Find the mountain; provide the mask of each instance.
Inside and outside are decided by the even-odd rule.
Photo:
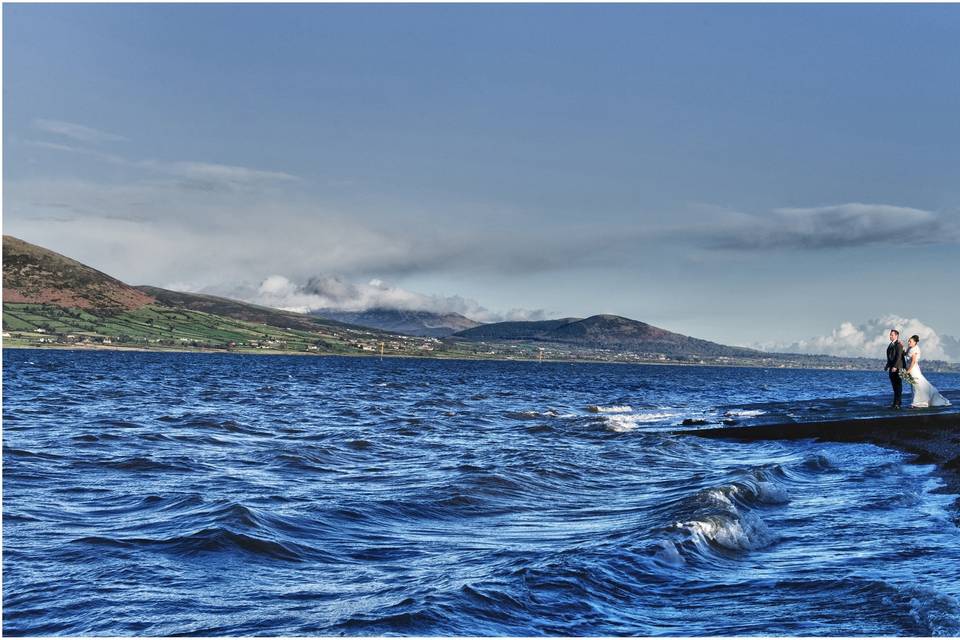
[[[389,345],[392,353],[423,355],[425,341],[421,338],[397,338],[380,331],[217,297],[176,292],[150,286],[132,287],[111,276],[57,253],[10,236],[3,236],[3,346],[23,346],[68,345],[94,348],[101,345],[143,349],[212,349],[353,354],[376,351],[381,344]]]
[[[329,309],[321,309],[311,312],[312,315],[350,324],[379,329],[395,333],[431,337],[445,337],[460,331],[481,326],[481,324],[458,313],[441,313],[417,310],[408,310],[389,308],[373,308],[365,311],[352,312]]]
[[[82,309],[108,314],[134,310],[157,302],[153,297],[106,274],[60,254],[7,235],[3,235],[3,303],[16,303],[52,304],[59,307]]]
[[[492,341],[505,340],[541,340],[552,331],[568,324],[581,321],[581,318],[563,318],[563,319],[540,321],[511,321],[486,324],[473,328],[458,332],[454,337],[472,340]]]
[[[150,296],[163,305],[211,314],[252,323],[263,324],[275,327],[296,329],[304,331],[314,331],[321,327],[342,327],[356,330],[361,327],[349,327],[338,321],[333,321],[300,313],[281,310],[226,298],[203,294],[179,292],[151,286],[142,285],[135,288]]]
[[[552,321],[495,323],[459,332],[452,337],[474,341],[517,341],[521,340],[561,344],[585,348],[629,351],[646,354],[660,354],[673,357],[756,357],[764,354],[755,350],[723,345],[678,334],[638,321],[614,315],[597,315],[582,319],[570,318]]]

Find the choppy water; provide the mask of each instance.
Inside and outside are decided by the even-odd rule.
[[[907,455],[869,445],[799,442],[733,443],[670,435],[666,428],[688,417],[756,416],[768,402],[781,407],[821,398],[885,395],[884,373],[336,358],[8,350],[4,352],[3,533],[3,627],[5,634],[166,635],[438,634],[451,635],[745,635],[960,635],[960,537],[932,466],[909,464]],[[960,389],[959,376],[930,375],[939,387]]]

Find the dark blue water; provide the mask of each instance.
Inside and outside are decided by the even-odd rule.
[[[769,407],[811,406],[816,398],[886,399],[884,372],[853,372],[254,356],[5,350],[3,365],[3,631],[9,635],[316,635],[429,634],[458,635],[747,635],[954,635],[960,633],[960,537],[933,466],[910,464],[906,454],[869,445],[800,442],[732,443],[669,434],[686,416],[718,420],[759,414]],[[930,375],[940,388],[960,389],[958,376]]]

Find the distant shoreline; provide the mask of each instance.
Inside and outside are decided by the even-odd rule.
[[[337,353],[305,352],[301,351],[233,349],[183,348],[154,348],[135,346],[75,345],[40,345],[3,344],[2,349],[74,351],[80,352],[99,351],[157,353],[186,353],[258,356],[348,357],[375,359],[384,358],[426,360],[485,361],[504,362],[542,362],[536,358],[512,357],[472,357],[461,355],[450,356],[385,353],[381,355],[375,352]],[[631,366],[658,366],[732,368],[802,370],[833,371],[877,371],[883,374],[879,358],[877,367],[846,368],[819,366],[804,366],[788,365],[778,366],[731,363],[722,364],[649,360],[651,361],[628,361],[589,359],[557,359],[545,358],[542,363],[567,364],[605,364]],[[956,373],[950,371],[942,373]]]

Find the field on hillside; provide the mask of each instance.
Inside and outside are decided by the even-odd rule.
[[[354,353],[360,348],[343,337],[327,333],[288,329],[230,319],[201,312],[168,308],[152,305],[120,313],[100,316],[78,309],[68,309],[42,304],[4,303],[3,330],[9,334],[4,340],[12,346],[19,343],[40,344],[53,342],[73,344],[124,344],[166,347],[273,349],[288,351],[319,351],[327,353]]]

